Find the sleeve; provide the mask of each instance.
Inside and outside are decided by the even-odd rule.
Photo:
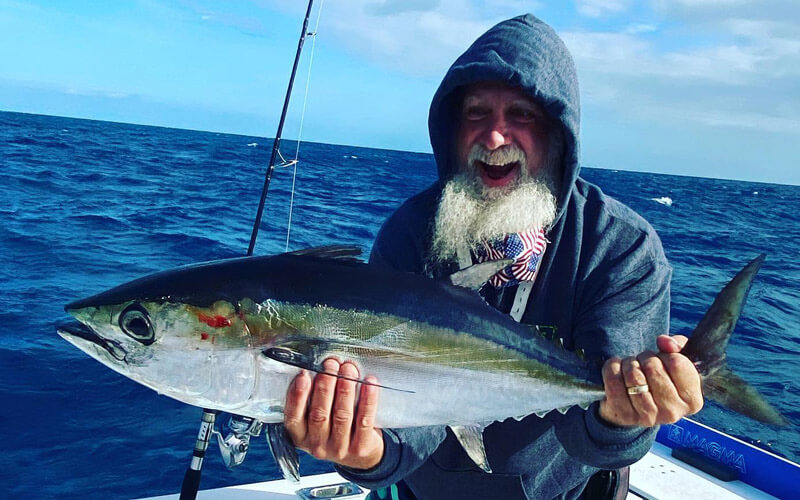
[[[574,332],[575,346],[593,346],[592,351],[604,357],[634,355],[648,349],[656,349],[656,336],[669,333],[669,309],[671,268],[665,260],[659,239],[655,235],[640,241],[640,245],[624,258],[618,259],[595,274],[601,282],[592,284],[593,279],[587,280],[587,298],[578,314]],[[568,412],[556,426],[556,433],[560,442],[569,455],[582,463],[602,469],[612,469],[630,465],[646,454],[654,441],[658,428],[619,427],[604,421],[599,415],[599,402],[595,402],[587,411]]]
[[[424,268],[424,249],[421,236],[418,231],[414,231],[413,225],[415,221],[407,214],[407,210],[402,208],[390,216],[380,229],[372,248],[369,260],[370,265],[389,267],[394,270],[416,273],[422,273]]]
[[[370,470],[358,470],[336,465],[336,470],[346,479],[370,489],[375,489],[388,486],[401,480],[421,466],[443,441],[446,436],[446,426],[431,426],[425,427],[394,429],[382,429],[385,448],[383,457],[380,463]]]

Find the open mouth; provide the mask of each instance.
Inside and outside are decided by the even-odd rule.
[[[120,361],[125,361],[126,352],[117,341],[102,338],[90,328],[79,322],[71,322],[58,326],[57,331],[62,337],[83,350],[85,350],[81,344],[85,344],[85,342],[77,341],[77,339],[81,339],[105,350],[112,357]]]
[[[477,161],[482,179],[488,186],[494,186],[505,185],[515,176],[520,163],[516,161],[499,165],[490,164],[482,161]]]

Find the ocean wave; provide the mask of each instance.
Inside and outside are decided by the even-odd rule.
[[[79,224],[85,224],[89,226],[104,229],[110,229],[112,228],[116,230],[126,229],[130,227],[130,225],[126,220],[116,216],[101,214],[78,214],[76,215],[71,215],[66,218],[66,223],[70,224],[74,223]]]
[[[673,200],[669,197],[663,196],[665,197],[651,198],[651,200],[663,205],[668,206],[672,206],[673,202]]]
[[[74,146],[62,141],[43,139],[37,139],[30,137],[22,137],[18,138],[12,138],[6,142],[13,145],[30,146],[39,148],[60,149],[74,149]]]

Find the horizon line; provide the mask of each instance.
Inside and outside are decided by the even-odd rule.
[[[79,116],[55,115],[23,111],[0,109],[0,113],[10,113],[27,115],[90,121],[115,124],[168,129],[202,133],[217,134],[263,139],[274,142],[275,137],[253,135],[230,131],[208,130],[189,128],[167,125],[117,121]],[[581,162],[580,168],[614,171],[620,171],[628,173],[638,173],[701,179],[728,181],[784,186],[800,187],[800,183],[778,183],[769,181],[749,179],[716,177],[709,177],[697,175],[689,175],[664,172],[627,169],[616,167],[591,166],[587,163]],[[397,149],[355,144],[344,144],[303,139],[299,143],[319,144],[343,147],[353,147],[376,150],[428,155],[433,156],[432,151],[417,151],[405,149]],[[283,137],[282,141],[298,142],[296,139]]]

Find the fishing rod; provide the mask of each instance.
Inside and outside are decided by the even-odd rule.
[[[279,152],[281,137],[302,49],[306,38],[315,34],[307,31],[313,0],[309,0],[288,85],[267,171],[246,256],[252,256],[262,218],[269,186]],[[204,409],[200,428],[193,452],[191,463],[185,474],[180,493],[180,500],[195,500],[199,489],[203,460],[212,434],[222,439],[221,434],[213,429],[218,411],[211,409]],[[220,441],[220,448],[227,465],[230,467],[241,463],[248,448],[249,436],[259,435],[261,427],[251,422],[247,418],[232,415],[229,425],[232,429],[232,435]]]
[[[270,160],[268,168],[266,172],[260,200],[250,239],[247,255],[251,256],[253,253],[262,217],[268,190],[271,179],[275,166],[275,161],[279,154],[279,150],[282,132],[289,104],[301,52],[306,38],[313,35],[307,32],[308,24],[313,2],[313,0],[309,0],[307,9],[300,37],[288,86],[278,127],[274,141]]]

